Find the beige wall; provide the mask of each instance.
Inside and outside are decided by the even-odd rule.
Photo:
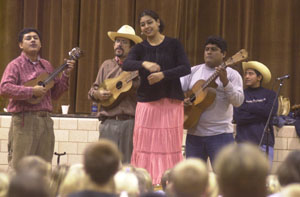
[[[67,155],[61,157],[60,162],[62,164],[72,164],[81,162],[82,156],[83,151],[87,144],[98,140],[99,134],[98,130],[99,124],[98,119],[94,118],[75,118],[53,117],[54,121],[54,126],[56,139],[55,146],[55,152],[62,153],[66,151]],[[300,138],[296,134],[294,126],[286,126],[280,129],[275,128],[275,136],[274,159],[272,171],[274,173],[278,166],[292,150],[300,149]],[[0,169],[7,170],[7,145],[8,133],[10,124],[11,116],[0,116]],[[56,165],[57,160],[57,156],[54,156],[51,164]],[[183,143],[185,141],[183,138]]]

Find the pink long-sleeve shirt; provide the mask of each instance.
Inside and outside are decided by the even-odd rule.
[[[28,81],[32,80],[38,77],[41,73],[46,72],[50,75],[54,69],[50,63],[46,60],[41,58],[35,63],[31,62],[29,58],[22,51],[21,55],[9,63],[4,71],[0,85],[0,94],[4,96],[9,97],[9,103],[7,107],[8,112],[15,113],[21,112],[36,111],[52,111],[53,108],[52,103],[52,99],[57,99],[62,93],[68,89],[69,84],[68,77],[63,74],[61,77],[56,77],[54,80],[54,85],[46,94],[43,98],[40,103],[36,104],[31,104],[25,101],[29,99],[33,96],[33,87],[27,87],[23,85]]]

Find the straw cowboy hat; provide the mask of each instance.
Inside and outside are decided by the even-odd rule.
[[[245,72],[248,69],[253,69],[259,72],[263,76],[262,85],[263,86],[264,86],[270,82],[271,78],[271,73],[269,69],[263,64],[257,61],[249,61],[247,62],[242,62],[243,71]]]
[[[116,36],[117,37],[121,37],[126,38],[132,40],[136,44],[142,42],[142,38],[141,38],[135,34],[135,30],[130,26],[128,25],[124,25],[116,32],[109,31],[108,33],[107,33],[109,37],[112,41],[115,41]]]

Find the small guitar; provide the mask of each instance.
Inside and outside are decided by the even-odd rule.
[[[45,87],[47,91],[53,87],[54,86],[54,82],[53,79],[61,72],[68,67],[67,63],[65,63],[56,69],[50,75],[47,73],[46,72],[41,74],[36,78],[25,83],[24,85],[26,86],[33,87],[36,85],[44,86]],[[81,48],[75,47],[77,48],[74,48],[68,53],[71,60],[78,60],[83,53],[80,49]],[[35,97],[35,96],[27,100],[28,103],[35,104],[39,103],[42,100],[43,96],[41,97]]]
[[[138,71],[130,72],[123,71],[120,75],[114,78],[111,78],[104,80],[105,81],[99,85],[98,91],[102,90],[106,90],[110,91],[112,95],[111,95],[109,99],[102,101],[100,101],[101,106],[102,106],[107,108],[115,106],[113,104],[118,103],[115,101],[117,101],[127,92],[132,88],[133,79],[135,79],[139,75]]]
[[[216,96],[215,88],[217,87],[217,83],[216,85],[215,80],[218,76],[218,72],[214,72],[206,81],[204,80],[199,80],[193,85],[192,89],[186,92],[185,95],[185,100],[188,100],[191,104],[192,105],[185,106],[184,113],[185,111],[184,120],[184,127],[185,129],[189,129],[195,126],[197,123],[202,113],[213,103]],[[248,52],[244,49],[242,49],[233,56],[229,58],[226,62],[224,62],[221,66],[225,68],[232,65],[236,64],[238,62],[245,60],[248,56]]]

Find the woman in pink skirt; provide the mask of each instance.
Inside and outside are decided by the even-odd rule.
[[[180,77],[189,74],[191,71],[188,59],[180,42],[176,39],[168,37],[162,34],[164,26],[163,22],[155,12],[151,10],[144,10],[139,17],[139,22],[142,34],[146,36],[146,40],[134,46],[131,50],[123,65],[123,70],[130,71],[138,70],[141,82],[138,91],[138,101],[136,110],[133,143],[134,146],[131,161],[132,165],[147,169],[152,176],[153,184],[159,184],[162,175],[164,171],[170,168],[183,159],[181,151],[183,132],[183,119],[184,115],[183,104],[184,95],[180,83]]]

